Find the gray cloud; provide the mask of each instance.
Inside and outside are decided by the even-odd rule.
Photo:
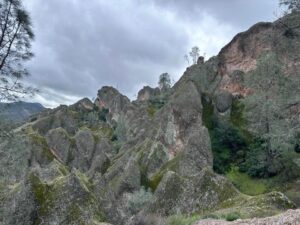
[[[245,26],[250,26],[258,21],[262,21],[269,20],[275,17],[274,14],[277,10],[278,2],[280,1],[274,0],[253,0],[249,1],[245,0],[188,0],[184,1],[180,0],[171,0],[167,1],[157,0],[152,0],[155,4],[174,11],[178,14],[190,20],[194,21],[198,21],[203,19],[203,12],[213,16],[221,23],[228,23],[238,28],[245,28]]]
[[[104,85],[113,85],[132,98],[144,84],[155,85],[159,74],[163,72],[169,72],[177,80],[186,66],[182,56],[194,45],[199,45],[201,49],[209,55],[217,54],[218,50],[232,38],[235,33],[247,28],[251,24],[260,20],[271,20],[276,5],[273,0],[258,1],[260,0],[246,1],[239,0],[225,1],[218,0],[202,1],[193,0],[187,1],[166,1],[152,0],[148,1],[136,0],[91,0],[87,1],[73,0],[53,0],[49,1],[35,0],[27,0],[26,5],[32,16],[36,38],[33,47],[36,57],[28,64],[32,75],[29,81],[40,88],[42,92],[36,99],[49,106],[53,106],[62,103],[67,103],[85,96],[94,97],[98,89]]]

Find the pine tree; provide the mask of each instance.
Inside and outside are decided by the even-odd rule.
[[[197,61],[200,55],[200,51],[199,47],[196,46],[192,48],[190,53],[189,54],[192,60],[193,64],[197,64]]]
[[[31,43],[34,38],[30,17],[22,5],[21,0],[0,0],[0,101],[7,100],[15,100],[19,97],[25,94],[32,94],[35,90],[29,87],[25,87],[21,81],[25,77],[29,75],[27,70],[23,67],[23,62],[31,59],[33,55],[31,51]]]
[[[171,79],[169,74],[168,73],[164,73],[160,75],[158,85],[159,83],[159,88],[162,90],[166,90],[170,89],[171,85]]]

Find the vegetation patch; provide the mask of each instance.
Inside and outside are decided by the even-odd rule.
[[[191,216],[179,214],[175,215],[173,215],[167,218],[166,224],[169,225],[190,225],[195,222],[202,218],[198,215]]]
[[[168,99],[168,98],[167,94],[160,94],[162,95],[155,97],[151,97],[153,98],[149,99],[147,109],[148,116],[152,118],[153,116],[154,118],[155,113],[159,110],[167,103]]]
[[[257,195],[265,193],[268,191],[268,181],[263,179],[255,179],[251,177],[247,174],[245,173],[241,173],[237,167],[233,167],[230,171],[226,173],[226,177],[243,193],[249,195]]]
[[[242,113],[243,109],[239,104],[240,103],[235,102],[231,112],[231,118],[229,122],[224,122],[219,120],[214,114],[214,106],[212,102],[209,97],[203,95],[202,100],[203,109],[202,118],[204,124],[208,129],[210,135],[214,160],[213,165],[214,169],[217,173],[224,174],[229,171],[232,165],[236,165],[237,166],[245,161],[246,153],[248,149],[248,141],[241,127],[244,125]],[[238,127],[234,126],[238,124]]]
[[[149,187],[153,190],[151,191],[155,191],[161,180],[166,172],[171,171],[177,172],[176,171],[178,167],[179,163],[179,162],[181,158],[181,154],[179,153],[177,156],[163,165],[160,170],[151,177],[147,183],[148,183],[148,187]]]
[[[153,196],[150,190],[146,190],[143,186],[139,191],[133,193],[133,194],[128,201],[127,206],[131,214],[134,215],[140,211],[145,205],[151,201]]]
[[[109,113],[109,109],[105,108],[102,108],[99,112],[98,117],[99,115],[99,120],[105,122],[107,121],[107,116]]]
[[[240,214],[236,212],[231,212],[233,213],[228,213],[230,214],[225,215],[225,219],[228,221],[234,221],[240,218]]]

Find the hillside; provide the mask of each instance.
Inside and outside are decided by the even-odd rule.
[[[63,105],[40,113],[31,121],[14,130],[13,135],[0,140],[0,225],[72,224],[95,225],[105,222],[116,225],[131,224],[175,224],[174,219],[184,218],[186,224],[205,218],[228,218],[233,214],[243,219],[272,216],[300,206],[299,178],[300,174],[299,134],[300,92],[300,27],[293,24],[300,25],[300,13],[293,13],[273,23],[259,23],[243,33],[238,34],[219,54],[205,62],[201,60],[187,69],[181,78],[172,88],[164,89],[145,87],[139,92],[137,100],[131,101],[113,87],[105,86],[98,91],[95,103],[86,98],[70,106]],[[293,27],[292,31],[282,24]]]
[[[0,103],[0,119],[8,121],[12,121],[16,123],[22,122],[29,118],[32,115],[40,112],[44,110],[45,109],[41,104],[37,103],[30,103],[19,101],[20,102],[8,103]]]

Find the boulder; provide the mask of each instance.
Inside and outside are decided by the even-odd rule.
[[[231,93],[227,92],[220,92],[216,97],[215,103],[217,111],[220,113],[224,113],[231,108],[233,99]]]

